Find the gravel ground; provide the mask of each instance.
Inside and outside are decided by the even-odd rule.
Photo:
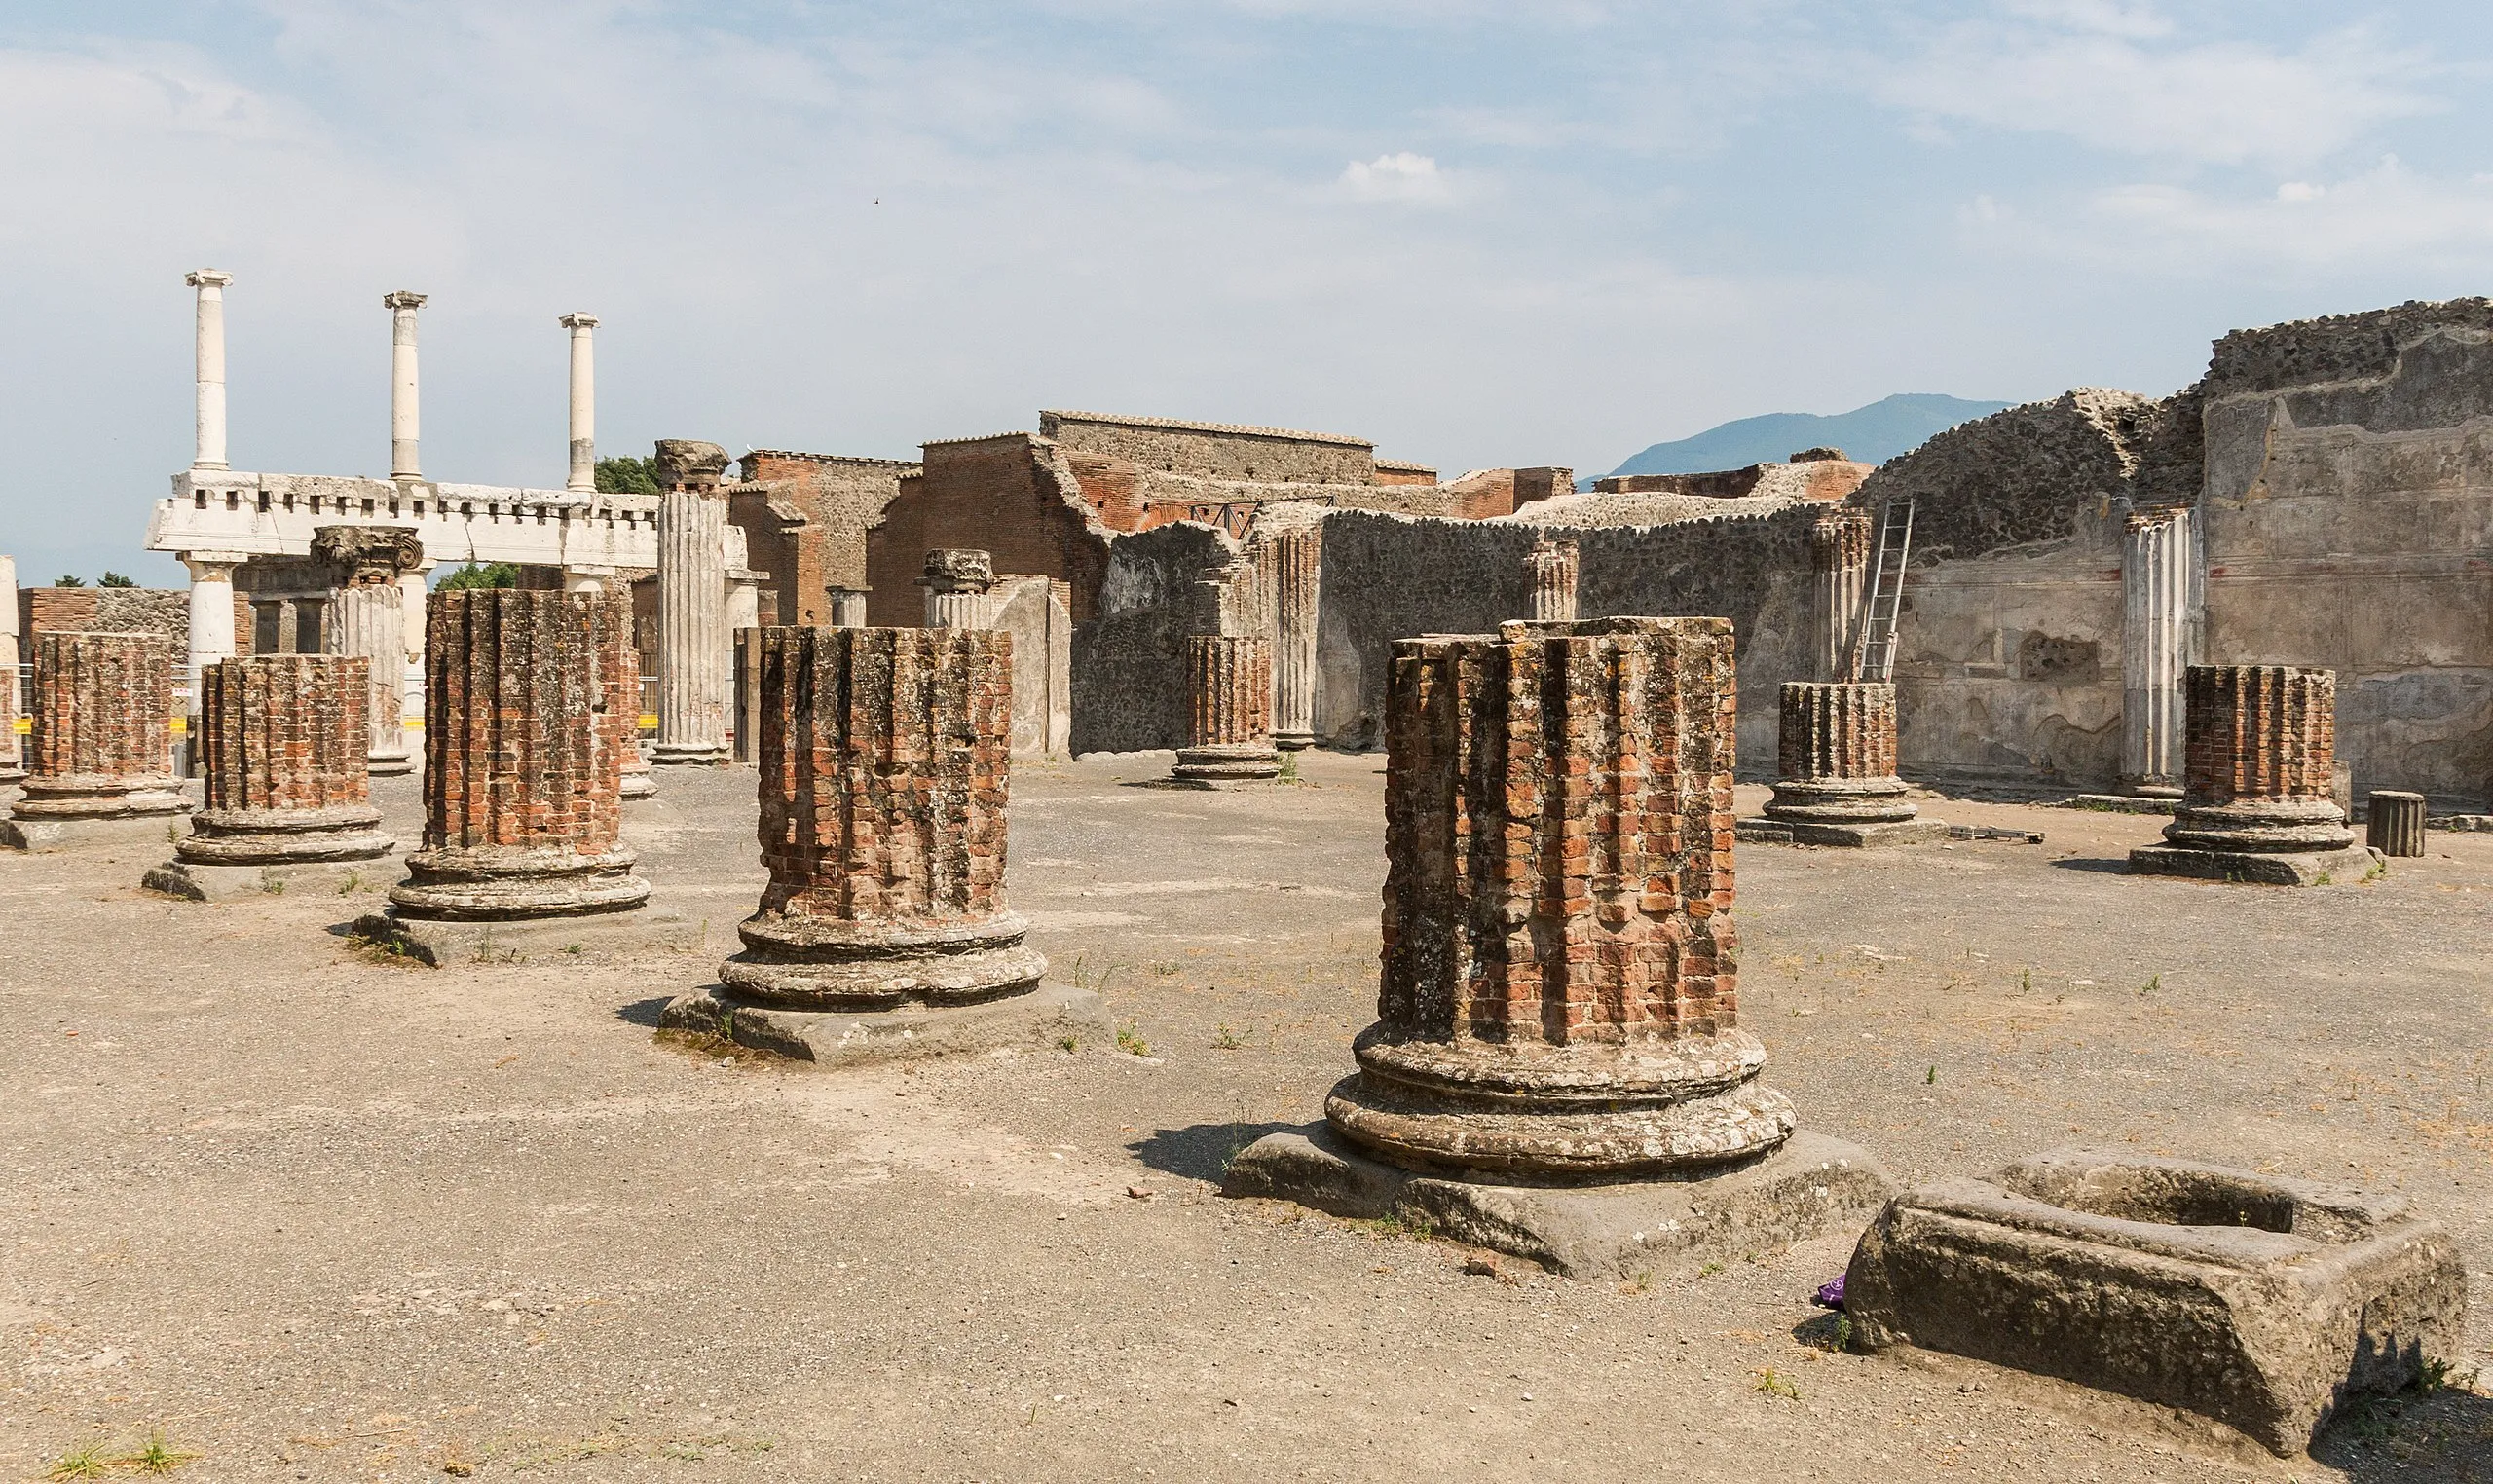
[[[1246,795],[1148,790],[1165,753],[1017,770],[1011,892],[1060,978],[1104,989],[1127,1043],[837,1077],[658,1044],[656,1007],[708,976],[757,894],[750,770],[667,771],[629,830],[658,891],[709,925],[706,949],[421,968],[360,956],[336,932],[377,890],[206,907],[146,896],[133,883],[160,853],[0,858],[0,999],[19,1032],[0,1052],[0,1477],[35,1479],[91,1441],[125,1456],[160,1432],[189,1478],[1371,1479],[2493,1479],[2493,1400],[2465,1385],[2365,1410],[2308,1460],[2283,1465],[2185,1418],[1962,1360],[1835,1355],[1805,1294],[1843,1267],[1848,1238],[1627,1283],[1575,1283],[1451,1245],[1213,1193],[1229,1152],[1269,1129],[1311,1120],[1371,1009],[1381,861],[1381,758],[1309,754],[1299,785]],[[1808,1124],[1870,1147],[1903,1180],[1967,1171],[2070,1142],[2184,1155],[2401,1191],[2457,1234],[2478,1293],[2465,1366],[2493,1366],[2492,835],[2443,835],[2379,882],[2297,891],[2121,877],[2112,865],[2160,820],[1957,800],[1926,801],[1949,820],[2045,830],[2048,841],[1852,852],[1741,847],[1744,1012]],[[417,833],[412,781],[376,788],[403,839]]]

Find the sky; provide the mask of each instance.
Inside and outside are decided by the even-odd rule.
[[[559,487],[565,470],[566,311],[598,315],[599,451],[645,454],[655,437],[908,458],[922,440],[1034,428],[1039,408],[1101,410],[1352,432],[1442,469],[1557,464],[1601,473],[1646,445],[1767,411],[1841,412],[1899,390],[2022,401],[2091,384],[2163,394],[2192,381],[2226,329],[2493,289],[2493,9],[2475,0],[2367,6],[2292,0],[1608,4],[1606,0],[1056,0],[1027,4],[816,4],[794,0],[190,0],[0,4],[0,543],[27,584],[108,570],[177,586],[179,564],[139,550],[146,515],[192,451],[192,268],[226,269],[231,461],[238,470],[387,474],[390,290],[428,293],[422,319],[424,472],[441,480]]]

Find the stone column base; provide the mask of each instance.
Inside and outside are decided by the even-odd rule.
[[[368,775],[374,777],[392,777],[408,775],[418,770],[414,756],[410,751],[401,750],[396,752],[370,754],[367,763]]]
[[[316,810],[204,810],[192,815],[192,834],[177,844],[177,857],[186,864],[220,867],[262,867],[325,862],[373,861],[393,851],[395,839],[379,832],[381,814],[377,807],[358,805]]]
[[[20,804],[18,811],[0,822],[0,847],[38,853],[127,846],[170,845],[182,835],[182,811],[100,817],[24,815]]]
[[[1828,1233],[1855,1229],[1892,1195],[1894,1185],[1870,1156],[1857,1146],[1805,1130],[1766,1155],[1680,1177],[1570,1186],[1508,1185],[1412,1172],[1372,1158],[1321,1123],[1260,1139],[1233,1160],[1223,1183],[1223,1196],[1281,1199],[1345,1218],[1394,1218],[1451,1238],[1532,1260],[1572,1279],[1631,1278],[1764,1253]]]
[[[654,765],[679,766],[726,766],[731,761],[728,748],[724,744],[704,745],[671,744],[662,742],[652,746],[649,753],[650,761]]]
[[[2359,845],[2335,851],[2311,853],[2263,853],[2210,851],[2171,846],[2141,847],[2130,851],[2129,871],[2131,874],[2170,875],[2229,882],[2299,886],[2359,883],[2384,869],[2380,853]]]
[[[561,962],[580,954],[624,955],[647,950],[699,951],[707,947],[708,925],[661,904],[589,915],[493,920],[426,918],[392,909],[363,915],[353,923],[352,934],[434,968],[459,963]]]
[[[408,878],[389,893],[394,913],[429,919],[507,922],[531,918],[580,917],[638,909],[650,898],[650,882],[629,872],[637,855],[623,848],[587,858],[571,851],[497,848],[418,850],[407,857]]]
[[[713,1037],[781,1057],[833,1068],[939,1056],[978,1054],[1007,1048],[1078,1050],[1087,1043],[1110,1044],[1114,1033],[1104,1003],[1096,992],[1044,983],[1028,993],[961,1006],[934,1008],[917,1005],[872,1012],[810,1011],[751,1004],[726,985],[709,985],[676,997],[661,1014],[661,1029]]]
[[[1275,731],[1273,738],[1275,748],[1282,751],[1302,751],[1313,747],[1317,739],[1312,731]]]
[[[1279,777],[1280,761],[1274,747],[1267,743],[1242,743],[1180,748],[1169,782],[1183,787],[1215,788],[1233,784],[1266,782]]]
[[[384,856],[356,861],[312,861],[259,865],[218,865],[177,860],[154,868],[141,879],[143,889],[197,902],[224,902],[273,896],[345,896],[381,890],[395,874],[397,861]]]
[[[1757,816],[1735,822],[1735,837],[1742,842],[1846,847],[1871,847],[1920,843],[1947,838],[1949,828],[1944,821],[1920,819],[1854,824],[1818,823]]]

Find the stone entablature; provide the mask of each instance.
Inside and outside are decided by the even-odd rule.
[[[654,570],[657,565],[657,497],[414,481],[194,469],[172,476],[173,495],[156,504],[144,541],[147,549],[166,552],[225,551],[248,556],[310,556],[318,527],[367,525],[410,529],[428,555],[442,562]]]

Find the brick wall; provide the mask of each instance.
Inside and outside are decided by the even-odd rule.
[[[1286,482],[1371,484],[1377,482],[1372,443],[1355,437],[1277,428],[1053,411],[1041,413],[1039,433],[1072,452],[1107,455],[1149,468],[1204,477]]]
[[[614,849],[619,836],[621,767],[626,749],[637,744],[638,686],[627,661],[629,608],[619,595],[549,593],[512,590],[435,591],[429,599],[427,649],[426,802],[428,850],[507,847],[599,855]]]
[[[1068,583],[1076,624],[1093,616],[1107,565],[1108,533],[1093,526],[1078,491],[1041,463],[1042,449],[1025,433],[926,446],[922,473],[902,480],[899,493],[867,538],[868,624],[885,627],[915,627],[923,625],[923,594],[916,584],[929,549],[973,548],[990,550],[995,571],[1046,576]]]
[[[84,776],[163,779],[170,773],[171,669],[177,652],[171,642],[161,635],[102,632],[77,633],[44,630],[32,634],[33,692],[29,709],[32,728],[24,761],[37,780]]]

